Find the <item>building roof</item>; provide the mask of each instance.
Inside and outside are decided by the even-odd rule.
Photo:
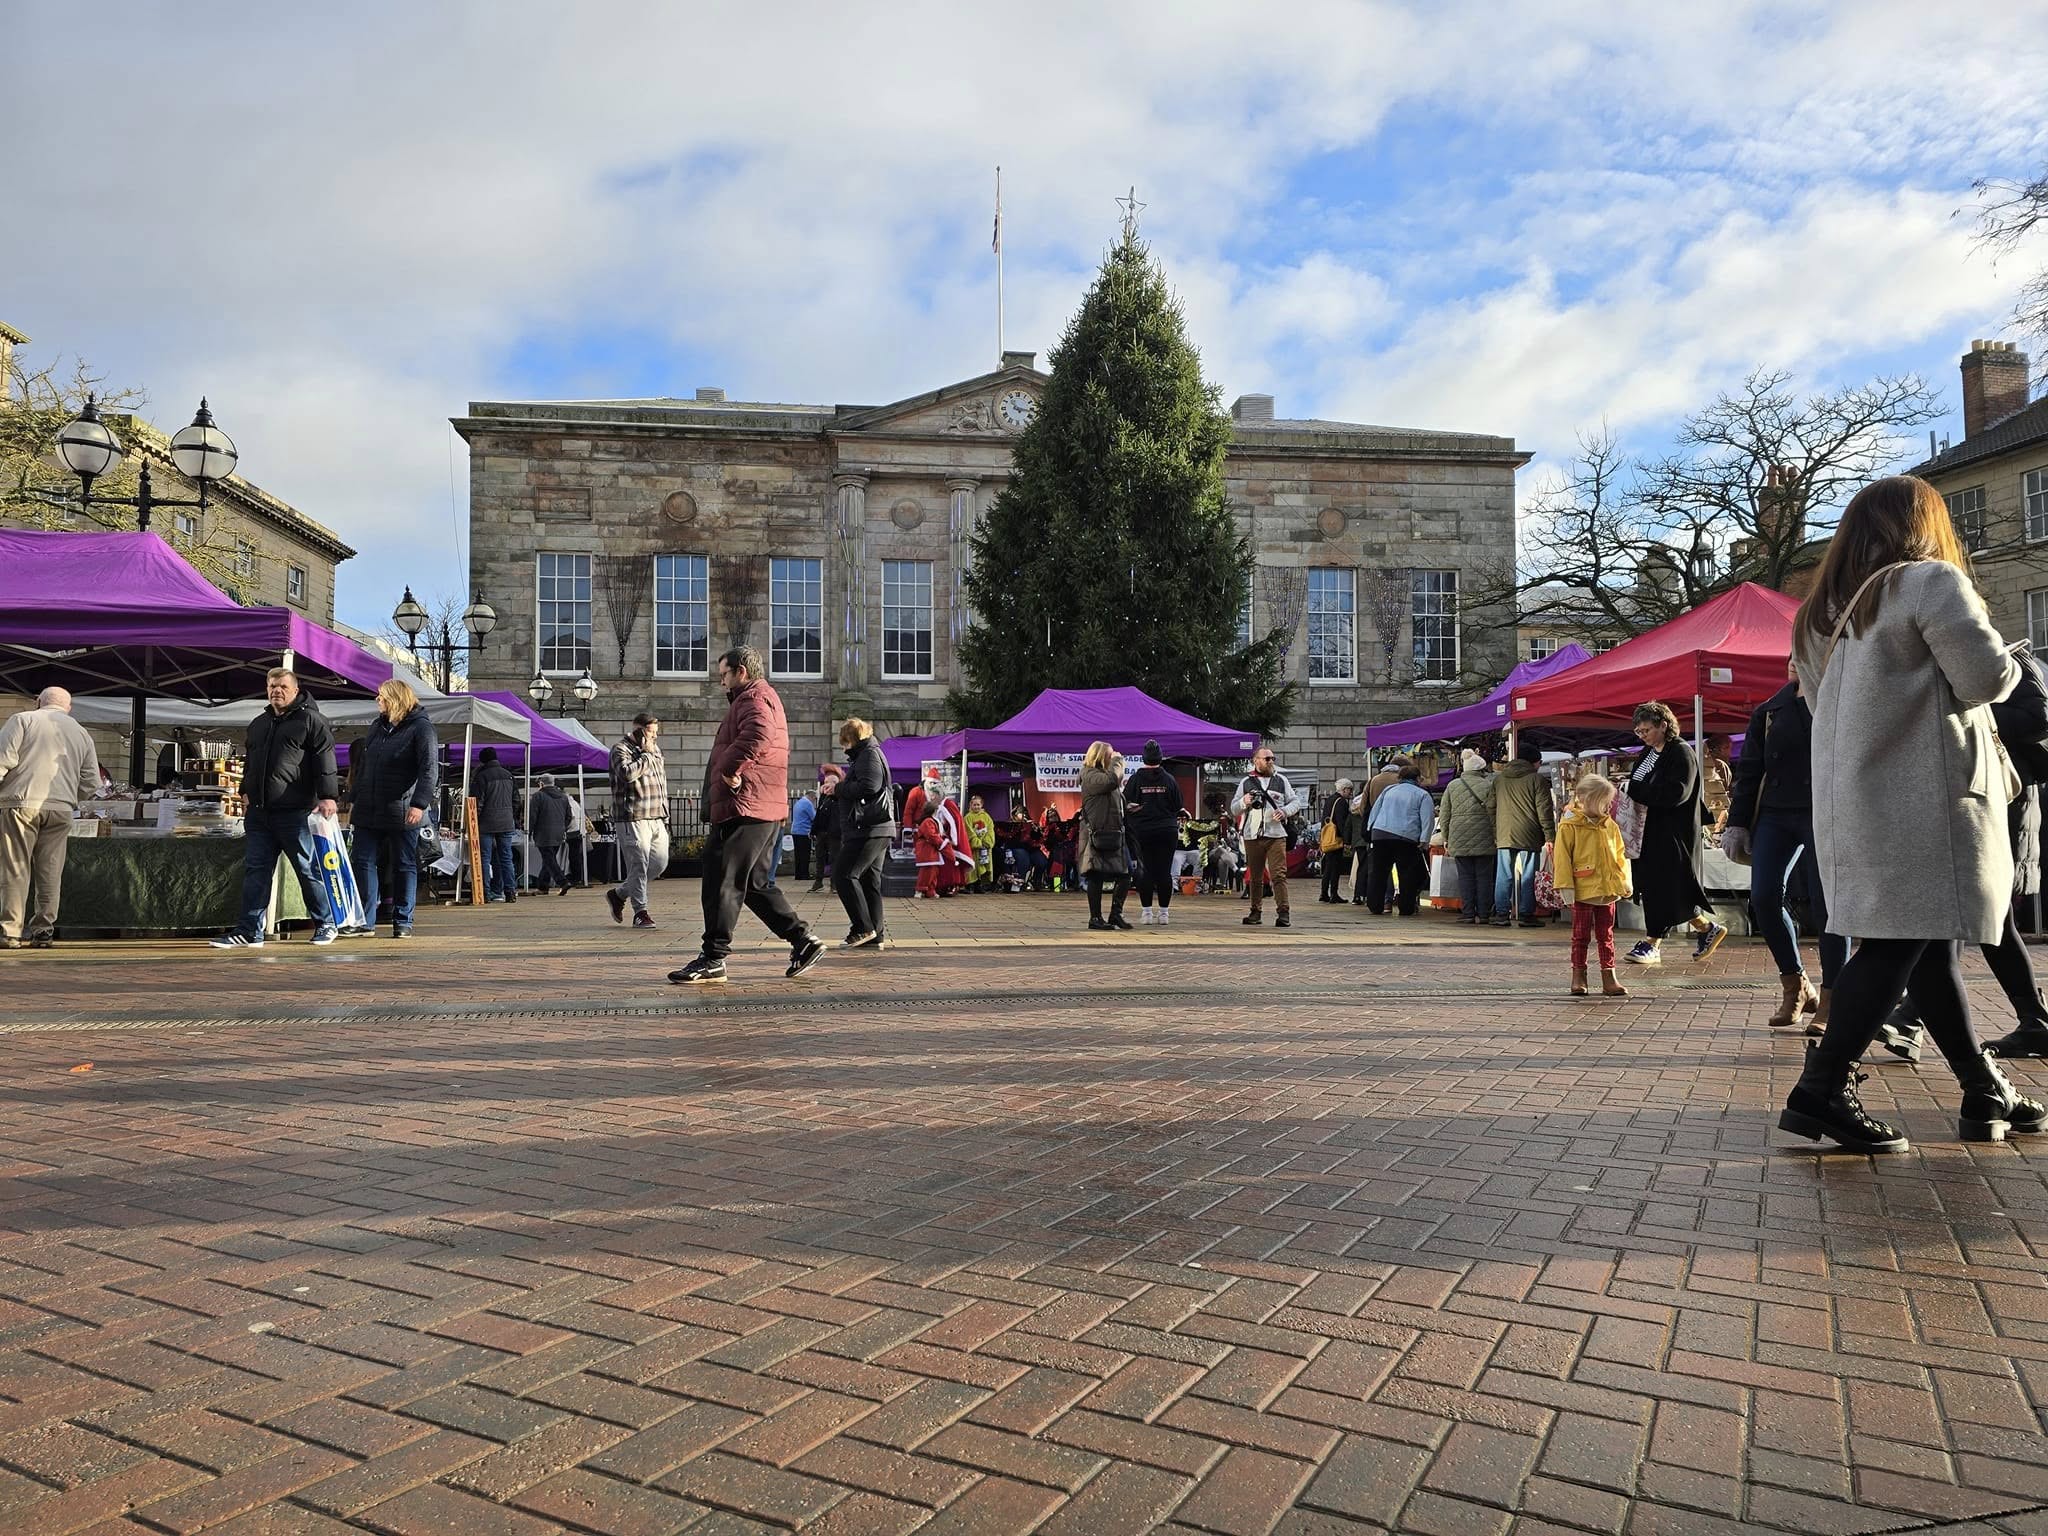
[[[337,563],[352,557],[358,552],[339,538],[335,533],[236,473],[210,485],[209,495],[226,495],[247,511],[333,558]],[[170,451],[168,436],[146,421],[131,416],[125,426],[129,442],[146,455],[154,469],[168,468],[177,473]]]
[[[0,323],[0,340],[19,346],[25,346],[31,344],[31,338],[5,323]]]
[[[2048,397],[2043,397],[1914,467],[1906,472],[1924,478],[1941,475],[1973,463],[2048,440]]]

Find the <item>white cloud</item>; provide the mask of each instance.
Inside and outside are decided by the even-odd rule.
[[[612,392],[605,354],[580,356],[580,337],[623,338],[689,372],[653,387],[829,401],[891,399],[986,367],[993,352],[990,167],[1004,164],[1010,345],[1049,350],[1115,226],[1111,197],[1134,182],[1211,374],[1227,394],[1271,389],[1282,411],[1508,432],[1556,454],[1587,421],[1654,424],[1765,359],[1823,372],[1895,343],[1993,329],[2012,278],[1966,256],[1967,224],[1948,219],[1972,174],[2022,167],[2048,150],[2036,99],[2048,52],[2040,4],[1933,12],[1904,2],[1666,7],[1298,2],[1280,23],[1222,2],[1030,7],[778,5],[541,4],[536,0],[259,10],[93,12],[32,0],[7,20],[13,138],[0,180],[11,235],[2,318],[150,390],[166,421],[206,391],[255,477],[364,549],[342,575],[343,616],[375,623],[401,584],[458,589],[447,516],[447,419],[474,397]],[[520,378],[514,349],[542,338],[564,357],[560,379]],[[1463,123],[1455,145],[1416,171],[1418,125]],[[80,59],[90,59],[90,112],[79,112]]]

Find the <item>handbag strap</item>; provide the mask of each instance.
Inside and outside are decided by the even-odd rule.
[[[1830,635],[1820,670],[1820,677],[1824,679],[1834,651],[1864,594],[1876,582],[1891,573],[1915,562],[1894,562],[1878,569],[1867,576],[1843,609]]]

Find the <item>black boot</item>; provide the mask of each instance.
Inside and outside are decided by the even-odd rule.
[[[1780,1128],[1811,1140],[1832,1139],[1849,1150],[1866,1153],[1894,1153],[1908,1150],[1907,1139],[1890,1126],[1871,1117],[1861,1105],[1855,1089],[1853,1067],[1824,1052],[1821,1041],[1808,1044],[1805,1068],[1790,1094],[1778,1121]]]
[[[1094,931],[1106,930],[1111,926],[1102,919],[1102,897],[1099,885],[1092,879],[1085,879],[1086,897],[1090,914],[1088,928]]]
[[[1112,896],[1111,907],[1107,920],[1107,926],[1117,931],[1131,931],[1133,926],[1123,918],[1122,911],[1127,891],[1118,889]]]
[[[1956,1067],[1956,1075],[1965,1092],[1959,1114],[1958,1135],[1964,1141],[2001,1141],[2007,1132],[2036,1133],[2048,1127],[2048,1106],[2019,1094],[2004,1075],[1994,1056],[1987,1053]]]
[[[1999,1040],[1987,1043],[1987,1048],[2002,1058],[2011,1059],[2048,1057],[2048,996],[2037,988],[2032,1004],[2020,1017],[2018,1028]]]

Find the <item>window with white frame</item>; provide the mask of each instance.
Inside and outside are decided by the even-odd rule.
[[[921,680],[934,677],[933,624],[933,566],[931,562],[885,560],[882,565],[882,676],[886,679]]]
[[[1246,649],[1252,644],[1253,634],[1253,599],[1251,582],[1247,580],[1237,616],[1236,643],[1239,649]]]
[[[1455,570],[1416,570],[1411,572],[1411,628],[1416,681],[1423,682],[1455,682],[1460,674],[1460,655],[1457,592],[1458,574]]]
[[[2030,590],[2026,595],[2026,609],[2027,631],[2031,647],[2037,655],[2048,655],[2048,588]]]
[[[1977,486],[1950,494],[1945,498],[1957,536],[1967,550],[1974,552],[1981,551],[1988,542],[1988,531],[1986,519],[1986,498],[1984,486]]]
[[[1356,608],[1355,571],[1348,568],[1312,567],[1307,571],[1308,676],[1310,682],[1347,683],[1356,681],[1355,614]]]
[[[188,547],[196,546],[199,540],[199,520],[196,513],[186,512],[178,512],[175,518],[175,538],[177,542]]]
[[[770,669],[778,677],[821,677],[823,673],[823,600],[822,559],[813,558],[772,558],[770,564]]]
[[[2048,468],[2026,472],[2023,478],[2023,514],[2024,536],[2028,542],[2048,540]]]
[[[544,672],[578,673],[590,666],[592,653],[592,558],[589,554],[541,553],[537,556],[537,669]]]
[[[657,674],[701,675],[709,671],[708,638],[708,556],[688,554],[654,556],[654,669]]]
[[[289,602],[303,607],[307,601],[307,570],[294,564],[287,567],[286,594]]]
[[[1555,636],[1535,635],[1528,638],[1526,659],[1533,662],[1543,660],[1555,655],[1560,648],[1560,641]]]
[[[244,577],[253,576],[256,570],[257,552],[254,544],[247,540],[236,540],[233,562],[234,574]]]

